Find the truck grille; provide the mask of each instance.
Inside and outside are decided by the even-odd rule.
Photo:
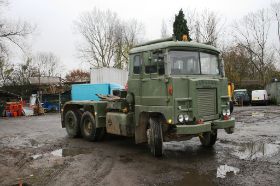
[[[197,89],[197,102],[198,112],[199,116],[204,117],[205,121],[208,118],[217,114],[217,105],[216,107],[217,102],[216,93],[216,89]]]

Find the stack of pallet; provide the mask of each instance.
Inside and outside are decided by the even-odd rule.
[[[21,102],[6,102],[5,109],[5,115],[8,117],[13,117],[22,116],[23,110],[23,103]]]

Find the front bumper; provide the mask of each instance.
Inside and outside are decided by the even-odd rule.
[[[212,129],[219,129],[234,128],[235,126],[235,118],[231,118],[228,120],[214,120],[212,123]]]
[[[176,134],[197,134],[205,132],[209,132],[216,129],[223,129],[234,128],[235,124],[235,119],[233,118],[228,119],[230,120],[217,120],[205,122],[204,124],[190,125],[176,125]]]

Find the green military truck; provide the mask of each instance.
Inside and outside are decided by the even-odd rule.
[[[230,116],[229,103],[229,98],[227,90],[227,80],[224,75],[223,62],[219,55],[219,50],[212,46],[193,42],[175,41],[171,38],[168,39],[152,41],[135,47],[130,51],[129,58],[129,73],[127,90],[114,91],[115,96],[101,96],[101,101],[71,101],[66,103],[63,108],[62,117],[62,127],[65,127],[67,132],[70,137],[75,137],[81,135],[86,139],[90,141],[97,141],[101,140],[105,133],[120,135],[134,138],[136,144],[143,143],[148,143],[154,156],[162,156],[163,152],[163,142],[168,141],[174,141],[190,139],[193,137],[199,137],[203,146],[211,146],[215,144],[217,137],[217,129],[224,129],[228,133],[234,132],[235,120]]]

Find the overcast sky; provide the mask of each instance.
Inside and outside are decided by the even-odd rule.
[[[77,35],[74,30],[73,21],[77,19],[82,12],[89,11],[95,7],[104,10],[109,9],[117,13],[120,18],[125,20],[133,18],[144,24],[145,28],[145,39],[156,39],[160,37],[162,20],[170,21],[175,14],[177,14],[180,8],[185,9],[189,8],[198,10],[209,9],[215,11],[220,15],[225,17],[228,22],[240,18],[249,12],[264,8],[269,8],[271,1],[269,0],[183,0],[175,0],[171,1],[163,0],[10,0],[10,4],[5,15],[15,20],[19,19],[27,21],[37,26],[36,33],[31,42],[33,52],[41,51],[52,52],[56,54],[67,69],[68,70],[81,67],[81,61],[76,58],[77,53],[76,52],[75,47],[78,40]],[[88,66],[83,65],[85,69]]]

